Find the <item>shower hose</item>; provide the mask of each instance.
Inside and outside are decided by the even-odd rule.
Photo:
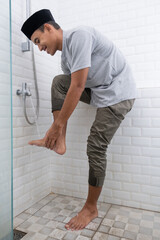
[[[33,44],[31,44],[32,46],[32,53],[33,69],[34,76],[35,86],[36,98],[37,102],[36,107],[36,112],[34,106],[32,106],[34,111],[35,116],[36,116],[33,122],[29,120],[27,113],[26,106],[26,98],[27,94],[24,96],[23,101],[23,106],[24,114],[25,118],[28,123],[28,124],[32,125],[36,124],[37,120],[38,120],[39,112],[39,93],[38,89],[37,76],[36,69],[35,60],[35,56]]]

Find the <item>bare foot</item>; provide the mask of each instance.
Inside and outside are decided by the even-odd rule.
[[[66,147],[65,140],[63,136],[60,136],[57,140],[55,145],[53,149],[57,154],[63,155],[66,151]],[[28,144],[37,146],[41,147],[45,147],[45,136],[44,138],[36,140],[31,140],[33,141],[28,142]]]
[[[71,229],[72,230],[79,230],[85,228],[92,220],[98,216],[98,211],[96,206],[90,206],[86,204],[85,204],[83,208],[77,215],[78,216],[73,217],[65,226],[67,230]]]
[[[61,155],[63,155],[66,151],[66,147],[65,140],[63,136],[60,136],[57,140],[53,150],[57,153]]]
[[[42,139],[34,140],[33,140],[29,142],[28,143],[28,144],[37,146],[41,147],[45,147],[45,138]]]

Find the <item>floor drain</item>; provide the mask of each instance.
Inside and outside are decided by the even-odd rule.
[[[23,238],[27,233],[22,232],[14,229],[13,232],[13,237],[14,235],[13,240],[19,240]]]

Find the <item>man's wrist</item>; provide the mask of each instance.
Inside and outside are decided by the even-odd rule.
[[[64,123],[65,122],[61,121],[61,119],[57,118],[54,123],[56,126],[56,128],[62,129],[64,127]]]

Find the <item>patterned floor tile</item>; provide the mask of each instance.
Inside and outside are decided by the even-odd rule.
[[[46,225],[49,221],[49,220],[44,218],[40,218],[37,222],[37,224]]]
[[[95,231],[98,229],[99,225],[100,224],[96,223],[90,222],[86,227],[87,229]]]
[[[69,222],[71,218],[77,215],[77,214],[82,208],[86,200],[62,195],[54,194],[50,194],[32,206],[22,213],[17,216],[14,220],[14,225],[15,229],[28,233],[21,240],[56,240],[60,239],[65,240],[160,240],[160,213],[145,210],[122,206],[114,205],[98,202],[98,217],[88,224],[85,229],[77,231],[73,231],[65,229],[65,224]]]
[[[132,232],[133,232],[137,233],[139,230],[139,226],[137,225],[127,223],[125,227],[125,230]]]
[[[25,212],[26,213],[28,213],[32,215],[37,212],[37,209],[32,207],[32,208],[27,209]]]
[[[32,223],[32,224],[37,222],[42,218],[39,217],[33,216],[31,217],[26,221],[31,223]]]
[[[56,229],[52,231],[53,232],[49,234],[49,236],[57,239],[61,239],[65,236],[63,235],[66,235],[66,231],[60,230],[61,229]]]
[[[89,238],[94,237],[92,236],[96,233],[94,231],[87,229],[83,229],[81,233],[81,235],[88,237],[91,237]]]
[[[101,225],[100,226],[98,229],[98,231],[104,233],[108,233],[110,229],[110,227],[109,226]]]
[[[137,233],[125,230],[123,236],[124,237],[131,240],[136,240],[137,234]]]
[[[136,240],[152,240],[152,236],[148,236],[140,233],[138,233]]]
[[[114,235],[120,237],[122,237],[124,233],[124,230],[117,228],[112,227],[109,232],[109,234]]]
[[[33,232],[38,232],[44,227],[42,225],[34,223],[35,224],[33,224],[28,228],[27,229],[30,233],[30,231]]]
[[[66,231],[65,224],[66,223],[59,222],[59,225],[58,223],[57,228],[61,230]]]
[[[32,215],[33,214],[29,214],[24,212],[20,214],[17,216],[17,217],[23,220],[25,220],[29,219]]]
[[[78,235],[73,232],[72,233],[68,232],[70,233],[67,233],[63,239],[64,240],[76,240],[77,236]]]
[[[46,227],[42,228],[39,232],[44,235],[49,236],[49,234],[54,230],[51,228]]]
[[[114,223],[114,220],[106,218],[104,218],[104,221],[103,219],[102,224],[107,226],[112,227]]]
[[[108,234],[97,232],[96,233],[93,238],[93,240],[108,240]]]
[[[18,217],[15,217],[14,220],[14,228],[16,228],[21,224],[25,221],[24,220]]]
[[[57,228],[57,227],[59,223],[60,222],[50,220],[46,225],[48,227],[52,228],[53,229]]]
[[[78,240],[90,240],[92,239],[87,237],[81,236],[79,236],[75,239]]]
[[[154,237],[158,237],[160,240],[160,225],[159,227],[159,231],[158,229],[154,229],[153,231],[153,235]]]
[[[26,234],[22,239],[23,240],[29,240],[34,238],[32,237],[36,234],[34,233],[30,232]]]
[[[35,233],[35,235],[33,235],[33,237],[29,240],[46,240],[47,238],[47,236],[39,233]]]
[[[45,240],[57,240],[57,239],[50,237],[49,237]]]
[[[114,236],[109,235],[108,238],[108,240],[122,240],[122,238]]]

